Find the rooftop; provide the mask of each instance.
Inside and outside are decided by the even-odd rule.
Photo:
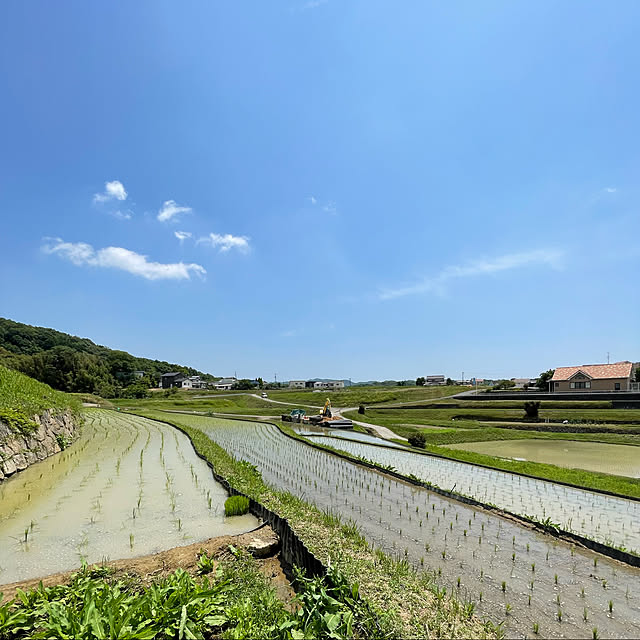
[[[557,367],[551,381],[563,381],[568,380],[573,377],[576,373],[581,372],[593,379],[600,379],[623,378],[631,376],[632,363],[628,360],[611,364],[597,364],[566,367]]]

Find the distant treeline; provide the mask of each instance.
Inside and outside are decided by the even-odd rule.
[[[68,392],[94,393],[106,398],[128,395],[138,389],[158,385],[161,375],[170,371],[179,371],[188,376],[199,375],[205,380],[214,380],[213,376],[192,368],[157,360],[135,357],[128,353],[94,344],[91,340],[70,335],[52,329],[32,326],[0,318],[0,363],[49,385],[55,389]],[[143,378],[136,377],[135,370],[144,372]]]

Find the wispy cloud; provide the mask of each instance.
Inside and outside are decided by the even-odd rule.
[[[330,202],[323,206],[323,211],[332,215],[338,214],[337,213],[337,208],[334,202]]]
[[[122,211],[120,210],[117,210],[109,212],[109,214],[118,219],[124,220],[128,220],[132,218],[132,213],[130,210],[126,210]]]
[[[309,10],[314,9],[318,7],[327,3],[328,3],[328,0],[308,0],[308,1],[304,3],[301,7],[302,10]]]
[[[433,277],[426,278],[416,283],[401,287],[382,289],[377,296],[379,300],[387,300],[406,296],[432,292],[441,293],[450,281],[462,278],[475,277],[497,273],[530,266],[543,266],[557,269],[562,267],[563,252],[555,249],[540,249],[531,251],[504,255],[492,258],[473,261],[466,264],[449,266],[443,269]]]
[[[179,205],[173,200],[169,200],[164,202],[158,213],[157,219],[162,222],[168,221],[181,214],[191,212],[193,208]]]
[[[218,248],[220,252],[226,252],[235,249],[242,253],[246,253],[250,250],[249,238],[245,236],[234,236],[231,234],[222,234],[210,233],[209,235],[202,237],[197,240],[197,244],[205,244],[209,245],[213,248]]]
[[[104,192],[100,193],[94,195],[94,202],[101,203],[113,200],[124,201],[128,195],[123,184],[118,180],[106,182]]]
[[[175,231],[174,233],[175,237],[179,240],[181,244],[183,243],[185,239],[188,239],[192,237],[192,233],[191,232],[183,231]]]
[[[298,335],[298,331],[294,329],[290,329],[292,330],[287,330],[283,331],[280,333],[280,337],[286,338],[295,337]]]
[[[207,271],[200,265],[196,264],[150,262],[147,257],[130,250],[119,247],[108,247],[96,250],[93,246],[87,243],[73,243],[65,242],[59,238],[47,238],[42,248],[45,253],[57,255],[77,266],[87,266],[118,269],[149,280],[160,280],[164,279],[175,280],[190,279],[191,273],[203,277]]]
[[[312,195],[307,198],[313,207],[317,205],[320,206],[323,211],[329,214],[333,215],[337,214],[337,207],[334,201],[329,201],[323,205],[319,205],[319,202],[317,198]]]
[[[617,192],[617,188],[615,187],[607,187],[603,189],[607,193],[615,193]]]

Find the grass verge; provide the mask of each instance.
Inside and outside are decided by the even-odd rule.
[[[67,394],[54,390],[50,387],[23,374],[0,365],[0,419],[14,431],[27,434],[38,428],[33,421],[32,417],[46,410],[60,412],[68,409],[79,415],[81,402]]]

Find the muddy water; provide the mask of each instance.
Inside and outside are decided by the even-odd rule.
[[[83,558],[90,563],[147,554],[220,535],[241,533],[258,525],[257,519],[250,515],[224,519],[225,491],[213,478],[207,465],[196,456],[186,436],[167,425],[135,417],[104,411],[91,411],[79,440],[62,453],[34,465],[0,485],[0,584],[41,576],[78,567]]]
[[[318,437],[314,440],[401,470],[406,474],[411,474],[446,489],[453,489],[485,503],[492,503],[510,512],[525,515],[532,515],[541,520],[548,518],[561,525],[563,529],[612,545],[640,551],[640,502],[610,496],[525,477],[514,474],[405,451],[393,450],[361,443],[341,441],[331,438]]]
[[[507,637],[533,636],[533,624],[538,623],[540,637],[591,638],[596,627],[600,637],[640,637],[640,571],[588,551],[578,549],[504,519],[377,473],[285,437],[274,426],[185,415],[182,420],[202,429],[216,442],[238,458],[255,464],[268,484],[288,491],[335,513],[355,520],[370,543],[400,557],[405,557],[417,567],[435,571],[438,582],[461,597],[475,602],[477,612],[497,623],[504,621]],[[614,610],[609,613],[609,600]]]
[[[628,445],[564,440],[530,440],[514,440],[467,443],[448,445],[447,448],[470,451],[518,460],[527,460],[555,465],[568,468],[576,468],[611,474],[640,478],[640,447]]]

